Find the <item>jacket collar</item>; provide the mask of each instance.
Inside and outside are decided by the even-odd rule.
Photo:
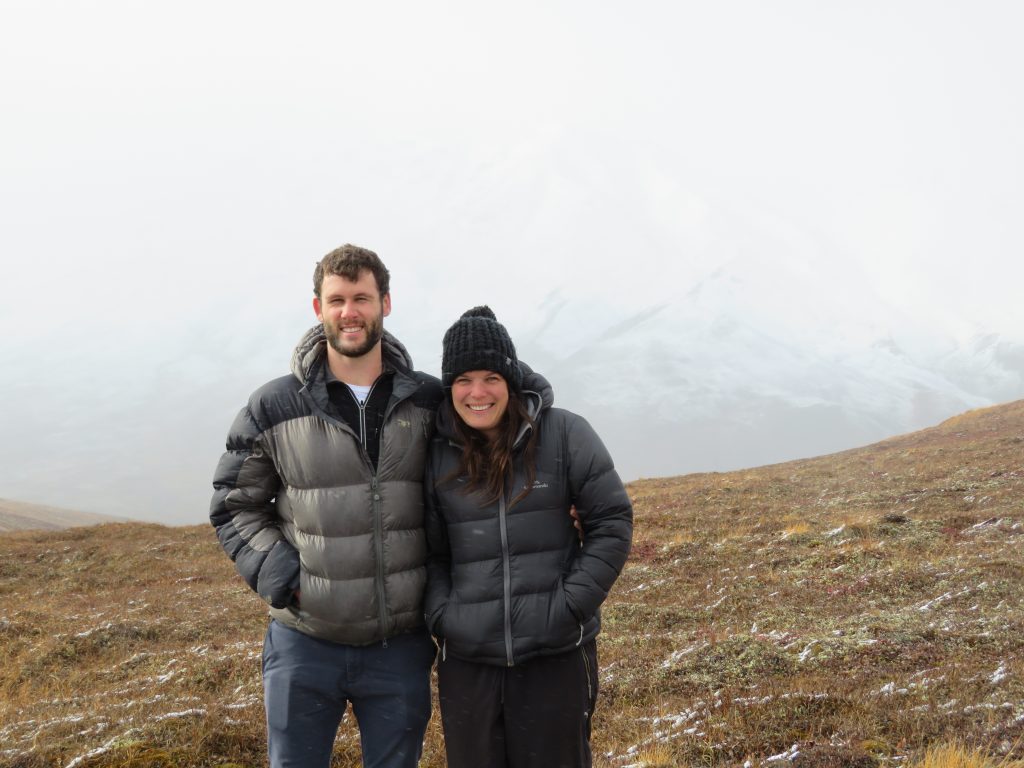
[[[299,341],[293,352],[291,360],[291,370],[320,408],[324,409],[328,401],[326,386],[326,373],[327,341],[322,324],[317,324],[308,330]],[[412,359],[404,345],[395,337],[385,330],[382,337],[382,354],[383,372],[392,372],[405,375],[397,375],[392,395],[401,398],[408,394],[407,389],[415,389],[416,385],[410,375],[412,371]]]
[[[308,385],[326,358],[327,342],[322,324],[317,324],[308,330],[299,341],[293,352],[291,360],[291,371],[301,383]],[[382,338],[382,358],[384,370],[388,370],[409,373],[413,365],[411,357],[403,344],[385,329]]]

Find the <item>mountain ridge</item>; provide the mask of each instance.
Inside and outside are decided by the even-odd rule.
[[[28,502],[0,498],[0,532],[8,532],[20,530],[59,530],[71,527],[88,526],[114,522],[128,522],[127,518],[96,513],[86,512]]]

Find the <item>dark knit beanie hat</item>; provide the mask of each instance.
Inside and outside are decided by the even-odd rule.
[[[506,329],[497,320],[492,310],[486,306],[478,306],[465,312],[446,332],[443,339],[442,366],[442,382],[445,387],[450,387],[457,376],[469,370],[487,370],[497,372],[505,378],[510,388],[516,391],[520,389],[522,378],[514,345]]]

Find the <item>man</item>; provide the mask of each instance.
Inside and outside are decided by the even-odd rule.
[[[323,257],[315,269],[313,309],[319,322],[300,342],[292,358],[292,375],[273,380],[255,392],[234,422],[215,476],[211,516],[218,538],[246,582],[271,606],[271,621],[264,641],[263,674],[271,768],[328,768],[338,726],[350,701],[359,726],[364,765],[368,768],[411,768],[417,764],[430,711],[429,675],[436,650],[422,623],[426,552],[421,489],[425,457],[442,391],[437,379],[413,370],[405,347],[383,329],[383,318],[390,314],[389,272],[374,252],[347,244]]]

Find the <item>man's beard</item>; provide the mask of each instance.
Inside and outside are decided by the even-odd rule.
[[[331,347],[344,356],[354,358],[362,357],[369,353],[381,339],[383,334],[383,325],[380,317],[375,320],[369,321],[364,325],[365,341],[357,346],[344,346],[341,340],[342,333],[339,327],[326,320],[323,323],[326,338]]]

